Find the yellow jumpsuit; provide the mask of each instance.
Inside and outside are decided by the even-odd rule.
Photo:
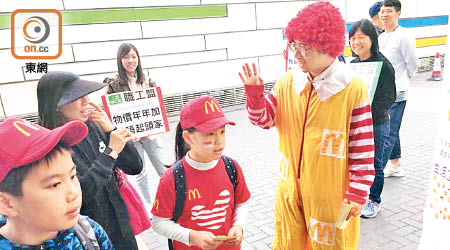
[[[344,89],[322,102],[312,84],[308,82],[300,95],[295,91],[292,85],[292,73],[287,73],[274,87],[276,95],[277,109],[274,122],[279,134],[279,148],[283,156],[280,166],[280,173],[275,206],[275,235],[273,243],[273,249],[281,250],[326,249],[356,249],[359,237],[359,231],[360,217],[353,217],[345,230],[336,229],[335,224],[348,187],[351,175],[348,168],[348,148],[351,118],[353,109],[362,103],[367,102],[368,96],[367,89],[363,81],[355,77]],[[298,170],[301,150],[301,166]],[[304,141],[302,149],[302,140],[304,136]]]

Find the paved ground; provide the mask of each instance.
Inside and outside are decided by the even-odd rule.
[[[426,72],[414,77],[409,99],[403,121],[401,132],[403,158],[402,163],[407,175],[401,178],[386,178],[382,199],[382,209],[375,219],[362,220],[359,250],[384,249],[388,250],[399,249],[417,249],[422,227],[422,219],[429,173],[434,145],[437,114],[434,109],[439,103],[439,95],[443,86],[443,82],[426,82],[431,72]],[[246,114],[242,106],[237,109],[227,112],[227,116],[236,122],[237,126],[227,128],[227,145],[225,154],[233,157],[242,165],[252,197],[251,202],[251,211],[245,233],[242,249],[247,250],[255,249],[260,250],[269,249],[273,238],[273,213],[278,167],[280,156],[278,152],[276,129],[264,130],[252,126],[247,120]],[[150,229],[142,235],[151,250],[162,249],[167,249],[167,240],[155,233]],[[168,149],[173,150],[173,133],[168,133],[162,137]],[[153,170],[150,177],[152,182],[151,192],[155,192],[158,178]],[[172,117],[171,130],[176,125],[176,121]]]

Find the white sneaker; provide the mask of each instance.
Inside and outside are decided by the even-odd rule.
[[[399,166],[397,167],[395,166],[390,163],[388,163],[384,169],[384,176],[385,178],[390,177],[403,177],[405,174],[403,169],[399,163]]]

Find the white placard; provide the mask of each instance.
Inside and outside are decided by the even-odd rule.
[[[128,128],[135,138],[140,138],[162,133],[169,131],[169,126],[160,87],[151,88],[142,90],[115,93],[102,96],[102,100],[105,110],[113,124],[120,128]]]

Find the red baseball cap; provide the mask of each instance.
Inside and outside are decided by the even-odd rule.
[[[180,117],[180,121],[182,129],[194,128],[199,131],[208,133],[213,132],[227,124],[234,125],[236,124],[232,121],[228,120],[225,116],[221,108],[217,102],[213,97],[209,96],[201,96],[191,100],[187,102],[181,110]]]
[[[67,146],[71,146],[75,145],[84,139],[88,133],[88,129],[84,122],[78,121],[72,121],[68,122],[62,126],[55,128],[51,130],[19,118],[9,118],[0,123],[0,183],[12,169],[26,165],[36,161],[42,158],[50,152],[60,141],[64,142]]]

